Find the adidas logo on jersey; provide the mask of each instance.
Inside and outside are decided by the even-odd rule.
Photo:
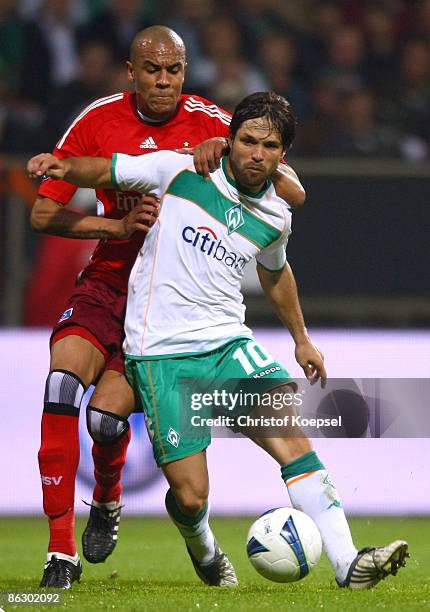
[[[139,146],[139,148],[144,149],[157,149],[158,147],[157,145],[151,136],[147,138],[146,138],[144,142],[142,142]]]

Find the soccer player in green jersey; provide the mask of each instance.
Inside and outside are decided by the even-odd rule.
[[[290,374],[254,338],[245,323],[240,284],[245,264],[255,257],[262,288],[295,341],[295,357],[310,382],[325,381],[326,375],[322,354],[309,338],[299,303],[295,281],[286,258],[286,247],[291,226],[291,210],[278,198],[269,178],[293,141],[296,121],[288,101],[273,93],[256,93],[244,99],[236,108],[230,126],[230,153],[207,180],[197,175],[191,159],[166,150],[141,157],[115,154],[111,160],[100,158],[54,158],[46,153],[31,159],[27,168],[32,176],[44,174],[82,186],[135,190],[153,194],[161,199],[161,211],[146,238],[129,278],[124,349],[128,379],[144,411],[157,462],[171,486],[166,496],[166,508],[186,542],[187,549],[199,577],[210,586],[233,586],[238,583],[233,567],[219,547],[209,525],[208,498],[209,481],[206,462],[206,451],[211,435],[191,436],[185,424],[192,422],[192,406],[183,401],[183,379],[254,380],[258,392],[292,391]],[[325,549],[340,587],[369,588],[405,564],[408,543],[398,540],[382,548],[367,548],[356,551],[337,491],[325,468],[302,431],[300,435],[264,437],[252,430],[245,432],[278,462],[293,506],[312,516],[320,531]],[[230,416],[239,420],[240,413],[232,410]],[[259,415],[259,405],[253,407],[253,415]]]

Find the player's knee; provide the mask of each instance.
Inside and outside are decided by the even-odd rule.
[[[89,406],[87,408],[87,428],[90,435],[94,442],[103,445],[109,445],[115,443],[126,434],[129,429],[129,424],[127,419],[110,412],[109,412]]]
[[[44,412],[47,413],[71,416],[79,416],[80,405],[85,391],[85,387],[82,381],[72,372],[65,370],[52,370],[49,374],[46,381],[44,399]]]
[[[178,490],[176,490],[174,494],[178,504],[182,512],[190,516],[196,516],[204,507],[208,498],[208,491],[207,487],[203,485],[201,486],[193,485],[195,486],[186,486],[182,487]]]

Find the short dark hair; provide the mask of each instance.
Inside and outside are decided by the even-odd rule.
[[[297,121],[295,114],[290,103],[283,97],[273,92],[257,92],[245,97],[236,107],[230,125],[230,134],[234,138],[242,123],[248,120],[263,117],[267,117],[272,127],[276,129],[280,134],[284,150],[291,146],[295,136]]]

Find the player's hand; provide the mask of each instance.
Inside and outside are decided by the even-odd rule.
[[[68,165],[67,160],[58,159],[58,158],[49,153],[42,153],[30,159],[27,164],[27,170],[31,178],[39,178],[46,176],[58,180],[63,179],[68,169]]]
[[[295,350],[295,356],[296,360],[302,368],[306,377],[313,386],[319,379],[321,382],[321,387],[324,388],[326,384],[327,374],[324,365],[324,356],[309,338],[302,342],[297,344]]]
[[[221,158],[229,152],[229,147],[227,139],[222,137],[214,137],[192,148],[187,148],[177,149],[177,152],[182,153],[194,154],[194,165],[197,173],[205,178],[209,178],[209,174],[219,168]]]
[[[148,194],[142,196],[140,203],[136,205],[130,213],[129,213],[118,222],[118,229],[115,234],[115,238],[120,239],[127,239],[136,231],[140,231],[146,234],[154,224],[160,212],[160,200],[153,195]]]

